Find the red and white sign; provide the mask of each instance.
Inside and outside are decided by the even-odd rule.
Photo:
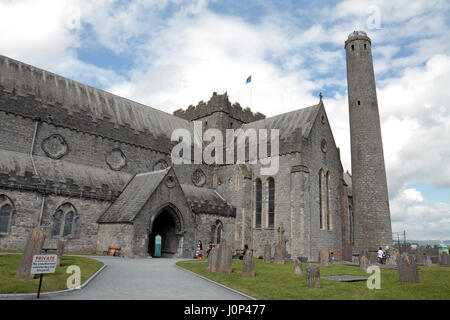
[[[57,255],[34,255],[33,258],[31,269],[31,274],[37,274],[54,273],[56,268],[57,259]]]

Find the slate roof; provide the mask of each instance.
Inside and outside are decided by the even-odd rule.
[[[181,187],[187,199],[187,201],[190,206],[192,211],[196,213],[214,214],[224,216],[229,216],[236,217],[235,209],[230,205],[218,194],[216,190],[207,188],[203,188],[185,184],[181,184]]]
[[[180,128],[187,129],[189,133],[193,131],[193,124],[186,120],[153,108],[77,82],[4,56],[0,55],[0,87],[19,96],[31,96],[40,101],[45,105],[57,106],[70,115],[86,116],[93,122],[104,120],[112,123],[116,127],[123,126],[128,127],[137,132],[147,132],[157,137],[164,136],[170,138],[173,130]],[[29,112],[31,116],[35,116],[30,106],[29,109],[21,112]],[[9,108],[8,105],[0,105],[0,109]]]
[[[125,187],[123,191],[113,204],[104,212],[97,222],[100,223],[116,223],[120,222],[131,223],[167,174],[171,168],[171,167],[164,169],[135,175]]]
[[[34,155],[33,157],[40,180],[44,182],[61,183],[66,183],[68,179],[71,179],[73,184],[80,186],[88,186],[94,189],[103,187],[101,185],[106,185],[115,193],[120,192],[123,186],[131,179],[132,175],[126,173],[109,170],[105,170],[95,167],[72,163],[67,161],[55,160],[45,157]],[[12,172],[16,177],[34,176],[34,171],[29,154],[3,150],[0,149],[0,174],[11,175]]]
[[[256,129],[279,129],[280,139],[288,138],[298,128],[302,127],[302,135],[306,138],[308,137],[321,104],[317,104],[312,106],[296,110],[278,115],[268,118],[242,125],[242,129],[247,129],[251,128]]]

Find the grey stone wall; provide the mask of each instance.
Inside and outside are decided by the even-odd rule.
[[[377,99],[374,73],[371,50],[371,41],[367,36],[352,34],[345,44],[347,67],[348,97],[350,117],[352,174],[353,199],[355,222],[355,247],[359,250],[382,246],[392,245],[392,235],[387,184],[380,124],[380,120]]]

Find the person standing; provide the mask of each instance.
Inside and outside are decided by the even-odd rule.
[[[379,249],[377,253],[378,258],[378,262],[381,264],[383,264],[384,252],[380,246]]]
[[[203,253],[202,242],[201,240],[198,240],[197,251],[197,255],[200,261],[201,260],[202,260]]]

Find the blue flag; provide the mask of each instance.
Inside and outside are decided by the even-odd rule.
[[[246,84],[251,82],[251,75],[247,78],[246,83]]]

